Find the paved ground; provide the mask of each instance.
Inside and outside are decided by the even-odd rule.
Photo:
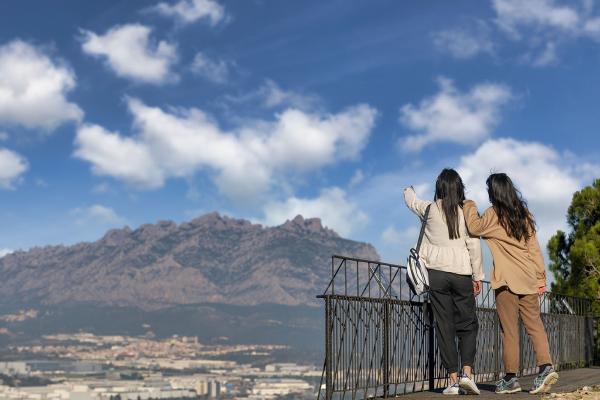
[[[586,368],[580,369],[559,371],[559,380],[557,384],[552,387],[552,392],[571,392],[586,386],[600,385],[600,367],[596,368]],[[506,396],[508,400],[517,400],[523,398],[533,399],[541,397],[540,395],[534,396],[525,391],[516,394],[498,395],[494,393],[495,386],[493,382],[477,384],[481,391],[481,395],[476,397],[478,399],[493,399],[497,400]],[[435,392],[423,392],[399,396],[402,400],[407,399],[422,400],[447,398],[450,396],[442,396],[441,389]],[[532,385],[534,376],[528,376],[519,379],[521,386],[528,391]]]

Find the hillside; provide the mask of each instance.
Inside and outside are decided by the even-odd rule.
[[[378,259],[377,251],[370,245],[342,238],[332,230],[323,227],[319,219],[304,219],[301,215],[279,226],[268,227],[212,213],[182,224],[166,221],[143,225],[133,231],[128,227],[109,231],[99,241],[68,246],[50,246],[12,253],[0,259],[0,307],[6,311],[38,306],[81,305],[131,307],[146,310],[156,310],[179,305],[203,303],[213,303],[248,306],[269,303],[284,305],[319,305],[314,296],[325,288],[330,274],[330,256],[336,253],[372,259]]]

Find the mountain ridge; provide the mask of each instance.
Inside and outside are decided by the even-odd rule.
[[[89,304],[134,307],[149,310],[194,303],[217,303],[239,305],[252,305],[268,303],[287,305],[317,305],[315,297],[326,285],[329,278],[329,258],[334,253],[372,259],[380,259],[373,245],[341,238],[335,231],[323,226],[321,219],[298,216],[278,226],[267,227],[242,219],[236,219],[213,212],[179,224],[172,221],[161,220],[153,224],[144,224],[135,229],[128,227],[108,230],[98,241],[64,245],[35,247],[26,251],[16,251],[0,258],[0,306],[13,309],[29,305]]]

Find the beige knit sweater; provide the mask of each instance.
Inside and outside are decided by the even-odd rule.
[[[538,293],[538,288],[546,285],[546,276],[543,256],[535,232],[530,232],[531,236],[527,241],[523,239],[519,241],[509,236],[506,231],[500,224],[495,210],[490,206],[480,217],[478,213],[476,204],[470,200],[466,200],[463,206],[463,210],[469,232],[473,235],[480,236],[485,239],[492,254],[494,266],[491,275],[491,284],[494,289],[506,286],[513,292],[517,294],[531,294]]]
[[[484,279],[482,251],[479,237],[471,237],[468,233],[461,208],[459,208],[459,230],[460,238],[450,240],[447,226],[441,204],[441,200],[434,202],[419,199],[413,189],[409,187],[404,190],[404,198],[408,207],[422,219],[425,213],[427,206],[431,204],[430,210],[424,236],[420,250],[419,255],[425,262],[428,268],[463,275],[471,275],[473,280],[477,281]]]

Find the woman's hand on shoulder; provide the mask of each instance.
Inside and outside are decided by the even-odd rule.
[[[538,295],[541,296],[547,291],[546,288],[545,284],[544,286],[542,286],[538,287]]]

